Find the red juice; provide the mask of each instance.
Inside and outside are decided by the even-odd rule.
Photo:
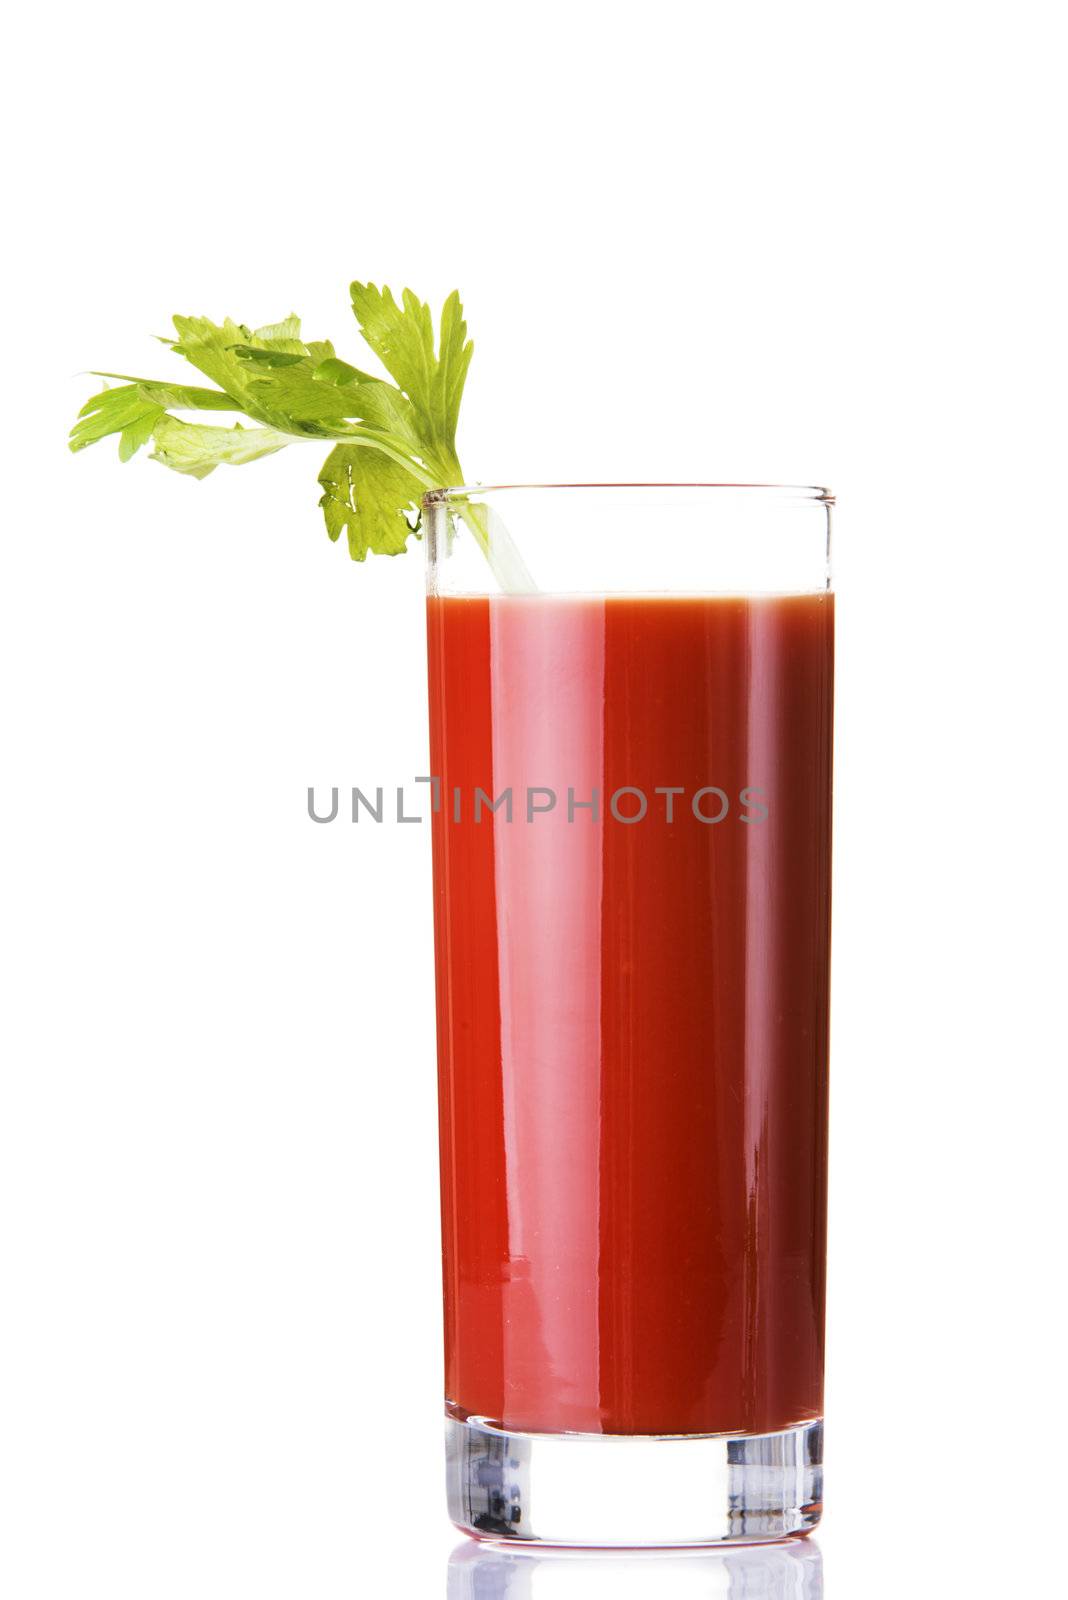
[[[514,1431],[625,1434],[768,1433],[821,1416],[826,1164],[833,598],[825,593],[749,597],[432,596],[428,602],[432,770],[440,779],[434,854],[447,1402],[452,1413]]]

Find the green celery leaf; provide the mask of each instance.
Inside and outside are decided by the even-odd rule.
[[[266,348],[240,344],[233,347],[234,353],[243,360],[255,362],[267,368],[283,367],[300,363],[307,360],[303,352],[298,353],[270,348]]]
[[[375,284],[354,282],[351,286],[352,305],[363,336],[396,382],[409,396],[419,411],[426,413],[429,407],[431,377],[435,361],[433,323],[429,306],[421,301],[409,290],[404,291],[400,307],[389,288],[378,289]]]
[[[69,447],[74,452],[117,432],[120,436],[119,454],[122,461],[130,459],[151,436],[155,424],[167,409],[236,409],[234,400],[220,391],[161,383],[150,380],[130,379],[117,387],[105,389],[86,402],[71,433]],[[124,375],[96,373],[96,376],[120,377]]]
[[[119,380],[122,384],[135,385],[145,399],[166,409],[201,409],[236,410],[240,407],[233,397],[220,390],[172,383],[165,381],[140,378],[122,374],[98,371],[94,376]]]
[[[202,318],[174,317],[180,338],[173,348],[236,398],[240,410],[270,427],[308,437],[328,437],[346,433],[345,423],[353,414],[350,403],[333,386],[316,384],[312,377],[318,365],[337,359],[329,340],[304,345],[294,335],[301,325],[296,317],[256,333],[227,319],[221,326]]]
[[[356,408],[356,414],[361,421],[396,440],[405,452],[415,456],[426,457],[427,453],[413,405],[405,394],[390,384],[371,378],[352,387],[353,402]]]
[[[362,332],[393,378],[411,401],[421,424],[426,458],[451,478],[456,477],[455,438],[459,407],[472,352],[458,294],[453,291],[442,310],[439,348],[436,352],[431,308],[406,288],[399,306],[388,288],[354,282],[351,287],[352,305]]]
[[[305,346],[305,350],[308,357],[315,366],[336,358],[332,342],[328,341],[309,341]]]
[[[247,364],[234,353],[234,346],[248,343],[252,336],[248,329],[227,319],[220,326],[205,318],[176,316],[172,319],[179,336],[173,348],[244,407],[247,387],[252,375]]]
[[[417,530],[418,511],[423,489],[417,478],[379,451],[356,445],[340,445],[330,452],[318,479],[325,492],[320,501],[330,539],[336,541],[345,530],[351,559],[363,562],[368,552],[389,555],[403,554],[409,537]],[[410,510],[415,514],[411,522],[405,512]]]
[[[128,460],[152,437],[155,427],[164,414],[162,408],[155,407],[145,412],[138,420],[129,424],[121,431],[119,445],[119,459],[124,462]]]
[[[317,436],[343,435],[352,431],[352,425],[362,422],[377,431],[391,449],[416,459],[424,453],[424,441],[419,419],[409,399],[392,385],[365,375],[332,357],[316,364],[311,358],[293,360],[287,356],[288,365],[270,370],[257,366],[255,376],[249,380],[244,403],[249,412],[295,431]],[[286,424],[276,423],[283,416]]]
[[[446,300],[441,312],[439,357],[432,384],[432,415],[437,429],[447,449],[455,456],[455,435],[462,397],[473,353],[473,342],[467,339],[467,328],[458,291],[453,291]]]
[[[69,437],[69,448],[76,452],[110,435],[138,426],[149,416],[153,422],[162,414],[162,408],[142,395],[137,384],[129,384],[118,387],[105,389],[87,401],[81,410]]]
[[[322,360],[315,366],[314,375],[317,381],[331,383],[340,386],[346,386],[361,382],[376,381],[372,376],[335,357],[331,357]]]
[[[268,392],[257,392],[254,387],[263,374],[261,363],[241,357],[237,348],[261,349],[291,356],[298,362],[308,354],[299,339],[283,338],[271,342],[227,318],[220,326],[205,318],[175,316],[174,323],[179,336],[173,348],[235,399],[239,408],[245,411],[254,419],[285,431],[289,420],[282,411],[273,406]],[[285,323],[273,326],[289,329],[299,326],[299,320],[292,318]]]
[[[284,448],[295,437],[340,440],[321,469],[321,504],[330,539],[338,540],[344,529],[351,558],[362,561],[368,553],[400,554],[418,528],[419,504],[426,487],[462,483],[455,447],[457,417],[472,350],[458,294],[445,301],[437,334],[429,307],[406,288],[398,304],[389,288],[352,284],[352,305],[364,336],[394,382],[373,376],[337,357],[331,341],[304,341],[296,315],[255,329],[227,318],[219,325],[204,317],[175,316],[176,339],[164,341],[217,387],[178,384],[117,374],[96,374],[119,380],[86,402],[70,434],[70,448],[77,451],[107,436],[118,435],[120,459],[127,460],[151,439],[153,459],[181,473],[202,479],[221,464],[242,464]],[[233,411],[259,426],[214,426],[181,420],[172,413],[183,411]]]
[[[301,365],[259,375],[249,386],[250,405],[259,410],[285,415],[297,431],[322,431],[311,426],[317,424],[328,428],[332,424],[342,431],[345,423],[360,419],[362,410],[357,387],[345,387],[316,381],[314,368],[310,362]]]
[[[293,313],[287,318],[276,324],[264,326],[255,330],[250,342],[255,345],[282,350],[288,349],[300,354],[306,353],[301,340],[301,319]]]
[[[186,423],[165,414],[157,421],[153,430],[154,449],[151,457],[174,470],[198,478],[204,478],[220,464],[244,464],[280,450],[292,442],[291,436],[270,428],[247,429],[238,424],[231,428]]]

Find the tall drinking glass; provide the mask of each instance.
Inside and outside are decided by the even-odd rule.
[[[588,1545],[690,1544],[769,1539],[811,1529],[821,1515],[833,638],[829,561],[830,495],[824,489],[733,485],[585,485],[438,491],[425,500],[434,843],[448,1498],[452,1520],[475,1536]]]

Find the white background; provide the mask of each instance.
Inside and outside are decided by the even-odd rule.
[[[1064,1577],[1063,1496],[1064,841],[1065,313],[1063,60],[1052,6],[1031,3],[593,4],[213,5],[32,7],[8,25],[4,330],[4,1014],[1,1542],[12,1597],[443,1596],[454,1534],[442,1509],[429,830],[311,825],[306,785],[400,782],[427,768],[420,557],[355,565],[325,539],[315,501],[320,449],[305,446],[199,483],[116,458],[113,442],[72,458],[63,440],[95,367],[178,376],[182,365],[151,339],[177,310],[262,323],[290,312],[358,359],[346,285],[357,275],[440,298],[460,286],[477,346],[459,442],[471,478],[744,478],[830,483],[838,493],[839,658],[827,1512],[819,1539],[830,1598],[1056,1592]],[[672,1570],[568,1569],[580,1593],[670,1593]]]

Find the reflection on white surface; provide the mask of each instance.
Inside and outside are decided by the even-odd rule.
[[[720,1600],[820,1600],[822,1593],[822,1554],[811,1539],[773,1545],[691,1550],[608,1551],[522,1548],[467,1542],[453,1550],[448,1563],[447,1600],[601,1600]]]

